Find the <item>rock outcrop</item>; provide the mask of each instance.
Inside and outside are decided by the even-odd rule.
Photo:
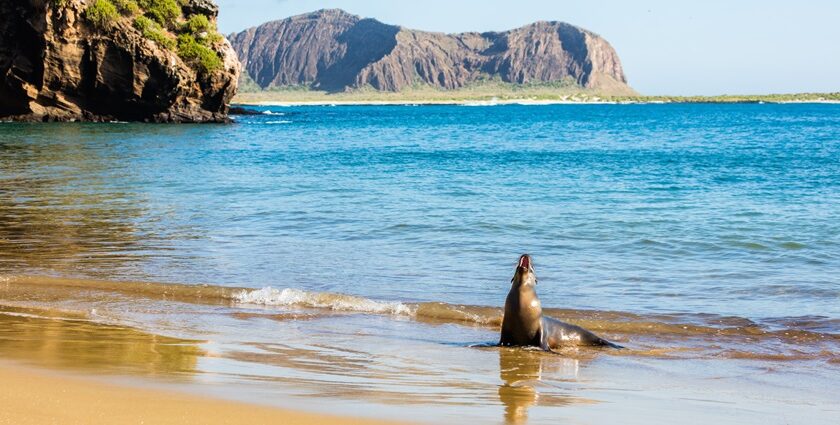
[[[628,85],[618,55],[606,40],[591,32],[562,22],[540,22],[507,32],[447,34],[410,30],[349,14],[341,10],[323,10],[272,22],[228,36],[249,76],[262,88],[289,86],[308,86],[314,89],[334,92],[369,87],[383,91],[399,91],[422,84],[442,89],[458,89],[479,81],[495,79],[515,84],[569,82],[584,88],[611,94],[634,93]]]
[[[214,30],[217,8],[209,0],[187,0],[182,8],[174,2],[181,14],[172,16],[172,26],[167,29],[144,16],[145,10],[137,7],[142,1],[107,2],[107,19],[95,19],[89,10],[93,5],[104,6],[99,0],[0,0],[0,119],[40,121],[110,121],[114,120],[160,122],[227,122],[228,106],[237,88],[240,66],[229,43],[221,37],[204,42],[199,48],[195,38],[187,38],[193,50],[185,54],[182,50],[182,40],[175,37],[186,20],[199,13],[209,15],[196,22],[210,23]],[[213,68],[202,67],[197,52],[207,54],[203,57],[214,64]],[[115,3],[125,8],[115,15]],[[140,23],[149,26],[144,32]]]

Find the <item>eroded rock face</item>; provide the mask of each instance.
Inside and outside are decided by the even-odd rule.
[[[197,14],[203,14],[207,16],[217,17],[219,10],[218,6],[210,0],[190,0],[186,1],[182,8],[183,12],[188,15]]]
[[[304,85],[320,90],[340,91],[368,86],[385,91],[399,91],[417,84],[424,84],[444,89],[458,89],[481,79],[496,78],[509,83],[525,83],[571,81],[582,87],[614,94],[634,93],[627,83],[618,55],[605,39],[586,30],[562,22],[540,22],[507,32],[448,34],[415,31],[352,15],[340,10],[323,10],[265,24],[228,36],[245,69],[253,80],[263,88]]]
[[[164,122],[227,122],[228,105],[236,90],[240,68],[235,53],[227,42],[221,43],[218,53],[223,63],[223,69],[204,73],[184,61],[173,51],[145,38],[133,25],[130,18],[121,18],[104,28],[96,28],[84,18],[84,11],[91,0],[64,0],[61,6],[45,0],[0,0],[0,117],[7,119],[39,121],[109,121],[114,120]],[[197,7],[206,7],[204,0],[192,0],[189,4],[198,2]]]

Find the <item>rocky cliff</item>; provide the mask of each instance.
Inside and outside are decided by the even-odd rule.
[[[107,121],[116,120],[162,122],[221,122],[227,120],[228,105],[236,90],[240,66],[229,43],[215,32],[216,6],[207,0],[0,0],[0,118],[39,121]]]
[[[411,30],[352,15],[340,10],[323,10],[268,23],[228,36],[249,76],[262,88],[302,85],[331,92],[368,87],[383,91],[399,91],[422,84],[444,89],[458,89],[479,81],[495,79],[510,83],[570,82],[580,87],[612,94],[629,94],[633,92],[628,85],[617,54],[607,41],[593,33],[563,22],[540,22],[506,32],[447,34]]]

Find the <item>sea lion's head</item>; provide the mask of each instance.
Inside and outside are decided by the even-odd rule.
[[[516,287],[524,285],[536,285],[537,281],[531,257],[527,254],[523,254],[519,259],[512,281],[513,286]]]

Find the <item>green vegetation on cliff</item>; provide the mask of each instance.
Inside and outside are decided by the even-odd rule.
[[[167,32],[156,22],[145,16],[137,16],[134,21],[134,27],[141,31],[144,37],[157,43],[157,44],[170,50],[174,50],[177,45],[175,38]]]
[[[140,8],[136,1],[132,0],[111,0],[118,10],[125,16],[134,16],[140,12]]]
[[[222,68],[223,64],[217,53],[195,39],[193,35],[187,34],[181,34],[178,38],[178,53],[184,60],[194,64],[202,73],[209,73]]]
[[[183,24],[182,28],[183,30],[192,34],[195,34],[211,30],[215,30],[215,28],[211,27],[211,24],[208,18],[204,15],[199,14],[191,17]]]
[[[197,13],[185,16],[181,6],[188,4],[188,0],[94,0],[85,10],[85,17],[92,26],[102,29],[114,24],[123,17],[132,19],[131,24],[146,38],[166,49],[175,51],[184,61],[193,65],[198,72],[204,74],[212,73],[223,68],[223,63],[218,53],[223,38],[217,31],[215,21],[203,14]]]
[[[145,12],[147,16],[155,21],[162,26],[171,29],[175,27],[176,21],[182,14],[181,6],[174,0],[139,0],[139,4]]]
[[[119,18],[119,12],[113,3],[108,0],[95,0],[85,11],[85,18],[93,25],[98,28],[105,28]]]

